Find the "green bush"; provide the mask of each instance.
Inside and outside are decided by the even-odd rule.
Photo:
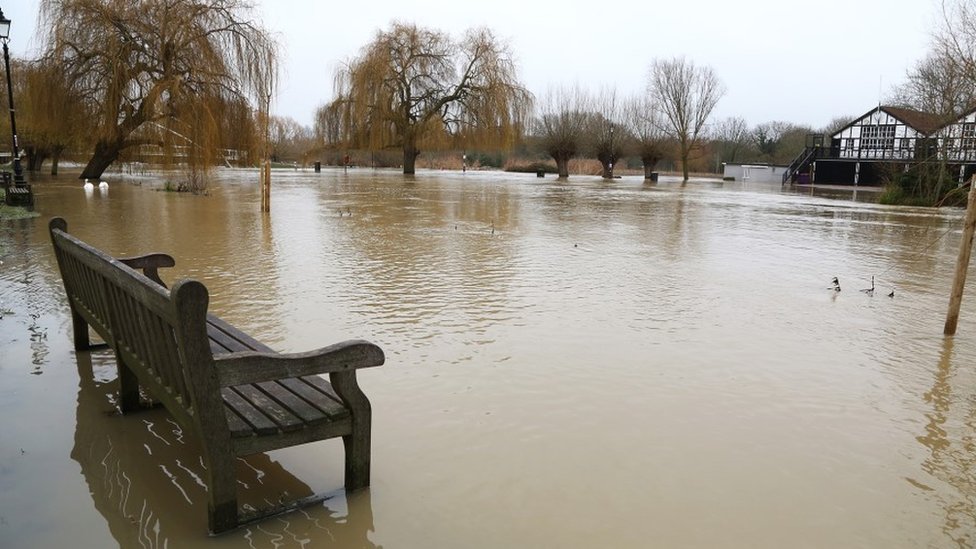
[[[901,171],[890,176],[879,198],[879,203],[894,205],[931,206],[939,205],[958,188],[958,183],[949,173],[945,166],[937,164],[918,164],[905,171]]]

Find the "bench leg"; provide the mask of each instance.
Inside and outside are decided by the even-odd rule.
[[[118,372],[120,407],[122,412],[125,413],[137,410],[141,407],[140,400],[138,380],[136,376],[126,364],[118,352],[116,358]]]
[[[209,529],[212,534],[218,534],[236,528],[238,523],[237,485],[236,472],[236,458],[232,456],[206,456],[207,473],[209,477],[208,490],[208,509]]]
[[[345,451],[345,486],[347,490],[355,490],[370,486],[370,419],[367,415],[365,421],[354,424],[353,433],[342,437]]]
[[[71,314],[72,318],[73,333],[74,347],[77,351],[89,349],[91,347],[87,321],[86,323],[83,317],[72,310]]]

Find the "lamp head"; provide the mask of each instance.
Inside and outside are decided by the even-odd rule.
[[[3,15],[2,8],[0,8],[0,38],[5,42],[8,40],[11,21]]]

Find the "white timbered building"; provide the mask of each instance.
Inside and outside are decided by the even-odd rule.
[[[960,179],[976,170],[976,110],[948,124],[937,115],[900,107],[878,106],[831,135],[827,144],[823,135],[811,136],[806,149],[791,164],[783,178],[784,182],[867,185],[881,185],[885,176],[914,164],[936,158],[941,153],[953,168],[959,169]]]

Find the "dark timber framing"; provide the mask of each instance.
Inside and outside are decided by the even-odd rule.
[[[357,384],[356,369],[384,364],[384,352],[372,343],[355,339],[305,353],[279,354],[224,321],[207,313],[209,298],[205,285],[193,280],[181,280],[169,291],[158,276],[158,268],[174,266],[173,258],[162,253],[126,259],[115,259],[68,234],[65,220],[54,217],[48,226],[71,311],[76,350],[90,349],[89,326],[116,352],[121,411],[125,413],[141,408],[140,387],[166,408],[177,422],[200,441],[207,478],[209,528],[213,534],[324,499],[315,496],[246,515],[238,513],[236,471],[237,457],[340,436],[345,447],[345,488],[352,491],[370,484],[370,448],[371,406]],[[329,373],[329,382],[317,375]]]

